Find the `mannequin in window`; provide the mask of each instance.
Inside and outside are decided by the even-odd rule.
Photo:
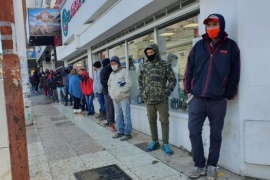
[[[171,66],[175,75],[176,79],[176,85],[170,97],[171,101],[170,104],[171,102],[171,108],[173,109],[177,109],[179,106],[179,89],[178,68],[178,58],[175,54],[171,53],[170,52],[167,56],[167,60],[168,64],[171,64]]]

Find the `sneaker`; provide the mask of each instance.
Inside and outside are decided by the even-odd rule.
[[[206,174],[206,168],[205,167],[203,168],[194,167],[194,169],[193,169],[187,174],[189,178],[193,178],[191,179],[197,178],[201,176],[205,176]]]
[[[97,115],[94,117],[97,119],[101,117],[101,113]]]
[[[146,152],[148,152],[159,149],[160,147],[160,145],[158,141],[152,141],[148,146],[146,150]]]
[[[125,141],[132,138],[132,136],[130,135],[125,135],[121,137],[120,140],[121,141]]]
[[[105,127],[109,126],[109,123],[107,122],[105,123],[103,123],[102,126]]]
[[[93,112],[89,112],[88,111],[87,116],[92,116],[96,114]]]
[[[117,133],[111,138],[115,138],[113,139],[118,138],[119,138],[123,136],[124,134]]]
[[[216,167],[214,166],[208,166],[207,169],[207,179],[210,180],[217,180],[217,176]]]
[[[162,150],[168,155],[172,155],[173,153],[173,152],[170,148],[168,144],[163,144],[162,146]]]
[[[109,129],[113,132],[116,132],[118,130],[116,129],[114,124],[110,124],[112,125],[109,125]]]

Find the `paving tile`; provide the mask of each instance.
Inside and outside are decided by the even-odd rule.
[[[76,180],[75,176],[74,175],[75,172],[66,172],[60,171],[58,172],[53,172],[52,175],[54,180]]]
[[[145,165],[156,163],[160,162],[155,158],[150,155],[146,154],[148,153],[143,152],[141,153],[129,156],[121,157],[119,157],[119,160],[129,168],[133,168],[138,167]]]
[[[120,141],[119,139],[115,139],[117,140],[111,138],[109,141],[98,142],[104,147],[104,148],[108,150],[109,149],[113,149],[118,148],[131,146],[131,144],[129,142],[125,141]]]
[[[32,176],[30,176],[30,180],[53,180],[51,173],[46,173],[48,172],[45,173],[41,172]]]
[[[161,162],[159,162],[159,163],[142,166],[130,169],[130,170],[140,178],[144,180],[149,179],[156,179],[170,176],[179,174],[179,172],[170,167],[169,167]]]
[[[28,158],[29,164],[30,166],[34,166],[35,164],[46,163],[48,164],[46,155],[44,154],[40,155],[34,156],[29,156]]]
[[[100,152],[85,154],[86,155],[81,155],[79,156],[84,163],[87,164],[100,161],[110,161],[116,159],[110,152],[106,151],[100,151]]]
[[[172,159],[169,159],[163,162],[174,168],[180,172],[186,174],[193,168],[193,164],[194,164],[191,157],[189,156],[183,156],[185,157],[180,157]]]
[[[188,180],[190,179],[186,176],[180,173],[179,174],[171,176],[163,177],[162,178],[158,178],[158,180]]]
[[[125,165],[118,160],[116,159],[112,159],[114,160],[106,161],[97,161],[89,163],[85,163],[87,168],[88,169],[92,169],[106,166],[115,164],[119,166],[120,168],[124,170],[128,169]]]
[[[49,162],[61,160],[66,159],[68,158],[77,156],[76,152],[73,149],[69,144],[60,144],[62,145],[46,147],[44,149],[47,156],[47,158]]]
[[[81,171],[86,169],[86,167],[83,162],[79,157],[72,157],[70,158],[69,158],[61,160],[50,162],[49,161],[49,166],[52,172],[74,172]]]
[[[44,150],[41,142],[39,142],[35,143],[27,144],[28,152],[28,156],[32,156],[43,155],[45,154],[45,151]]]
[[[39,174],[44,173],[44,174],[49,173],[50,173],[50,169],[48,165],[47,161],[45,162],[41,162],[40,164],[38,163],[34,164],[29,166],[30,176],[35,177]]]
[[[34,133],[30,134],[27,134],[27,142],[28,144],[40,142],[41,141],[39,135],[40,134]]]
[[[142,153],[143,151],[136,147],[129,146],[125,147],[124,146],[122,147],[112,149],[108,149],[109,152],[117,158],[125,157],[126,156],[130,156]]]

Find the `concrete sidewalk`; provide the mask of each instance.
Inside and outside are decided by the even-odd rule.
[[[87,116],[75,115],[71,107],[55,103],[52,103],[51,99],[40,94],[32,94],[32,108],[34,119],[34,125],[27,127],[27,134],[30,174],[32,180],[75,180],[74,173],[81,171],[92,169],[109,165],[116,164],[134,180],[147,179],[178,180],[184,180],[188,179],[185,174],[192,169],[193,165],[192,159],[188,153],[176,147],[171,146],[175,154],[171,156],[166,155],[161,149],[148,153],[144,151],[147,145],[152,140],[149,136],[134,130],[132,134],[133,138],[127,141],[123,142],[118,139],[112,139],[113,133],[106,127],[101,127],[101,122],[92,117]],[[247,179],[220,168],[218,174],[220,180],[230,179],[235,180]],[[199,180],[206,179],[206,177],[200,177]]]

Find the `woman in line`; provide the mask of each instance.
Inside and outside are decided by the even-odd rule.
[[[95,111],[93,103],[94,96],[93,87],[93,79],[91,78],[86,70],[83,70],[81,73],[81,86],[82,92],[85,97],[88,111],[87,116],[91,116],[95,114]]]
[[[70,74],[69,85],[69,93],[73,96],[74,100],[74,114],[84,114],[81,112],[80,105],[80,100],[82,96],[81,84],[80,84],[81,82],[79,81],[81,81],[79,77],[78,78],[78,73],[77,69],[72,69]]]

